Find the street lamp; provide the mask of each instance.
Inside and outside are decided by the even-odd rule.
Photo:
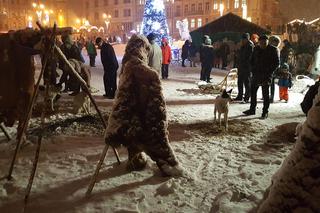
[[[50,14],[53,14],[54,13],[53,10],[50,9],[46,9],[45,5],[43,4],[32,3],[32,6],[35,10],[35,12],[37,16],[38,21],[41,23],[43,22],[46,26],[47,23],[48,25],[50,21]],[[43,17],[42,16],[44,15],[44,20],[42,20]]]
[[[109,27],[111,19],[111,15],[109,14],[103,13],[103,15],[102,16],[106,25],[106,33],[109,29]]]

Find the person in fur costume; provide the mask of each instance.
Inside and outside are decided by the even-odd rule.
[[[169,144],[167,125],[166,106],[162,92],[161,83],[156,70],[148,66],[148,54],[151,47],[146,37],[142,35],[133,35],[127,44],[120,74],[119,87],[105,133],[105,142],[115,147],[122,145],[126,146],[128,150],[128,170],[140,170],[144,168],[147,162],[145,156],[142,152],[144,152],[154,160],[163,174],[167,176],[178,176],[182,175],[182,170]]]

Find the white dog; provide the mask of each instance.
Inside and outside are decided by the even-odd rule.
[[[221,127],[221,114],[224,114],[224,117],[225,129],[228,130],[228,120],[229,104],[232,99],[231,100],[231,95],[232,89],[228,91],[227,91],[224,89],[221,95],[217,96],[215,100],[214,117],[214,121],[216,121],[216,113],[218,112],[219,127]]]

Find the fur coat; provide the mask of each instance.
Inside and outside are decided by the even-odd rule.
[[[122,69],[120,75],[119,86],[111,113],[109,117],[108,124],[105,134],[105,142],[116,147],[120,145],[130,146],[134,145],[143,146],[153,144],[168,144],[167,120],[166,111],[166,107],[162,91],[160,80],[156,70],[148,66],[148,53],[150,46],[147,39],[136,36],[131,38],[126,48],[126,52],[122,64]]]

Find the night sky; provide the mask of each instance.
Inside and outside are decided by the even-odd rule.
[[[287,21],[290,21],[296,18],[297,18],[301,19],[305,17],[306,21],[310,21],[316,18],[320,17],[320,0],[280,0],[280,3],[281,11],[285,18],[287,18]]]

